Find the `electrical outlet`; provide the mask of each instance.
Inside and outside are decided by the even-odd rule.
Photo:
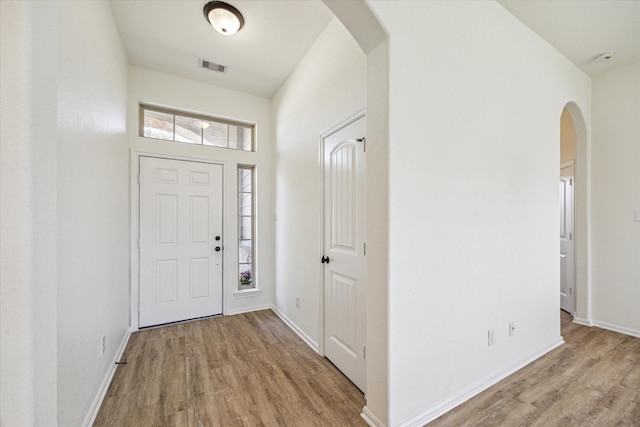
[[[495,330],[492,328],[488,330],[488,346],[491,346],[495,344]]]
[[[513,337],[515,335],[516,327],[515,322],[510,322],[509,325],[509,337]]]
[[[106,336],[104,335],[102,335],[101,340],[101,354],[102,356],[105,352],[106,350]]]
[[[296,308],[300,308],[300,298],[297,294],[296,297]]]

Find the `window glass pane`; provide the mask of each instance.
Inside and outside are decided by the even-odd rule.
[[[250,264],[239,264],[239,284],[240,288],[247,288],[254,287],[252,265]]]
[[[244,240],[247,239],[251,239],[252,237],[252,217],[240,217],[240,239]]]
[[[253,169],[239,169],[239,192],[252,193],[252,175]]]
[[[240,148],[245,151],[253,151],[252,143],[252,139],[253,129],[244,127],[239,127],[239,140]]]
[[[202,120],[188,117],[175,116],[175,141],[198,144],[202,144]]]
[[[229,128],[229,148],[235,149],[239,149],[238,142],[238,128],[239,127],[230,125]]]
[[[252,240],[242,240],[239,244],[239,264],[252,264]]]
[[[205,127],[207,123],[209,126],[204,129],[204,144],[207,145],[221,147],[227,147],[228,134],[228,125],[223,123],[213,122],[209,121],[205,121]]]
[[[144,121],[143,136],[145,137],[169,140],[173,140],[173,114],[159,112],[148,110],[144,110]]]
[[[251,151],[251,137],[252,129],[247,127],[239,126],[229,126],[229,148],[245,150],[246,151]]]
[[[239,196],[239,215],[246,216],[251,216],[252,214],[252,196],[249,192],[249,194],[244,193],[240,193]]]

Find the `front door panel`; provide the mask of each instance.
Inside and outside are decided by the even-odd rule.
[[[218,314],[222,314],[222,251],[216,251],[215,247],[221,243],[214,238],[222,235],[222,165],[145,157],[140,157],[140,295],[139,326],[143,327]]]

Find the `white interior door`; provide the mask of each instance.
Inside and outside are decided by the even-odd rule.
[[[561,309],[574,315],[574,231],[573,227],[574,221],[573,217],[574,203],[574,167],[573,162],[566,163],[561,166],[560,175],[560,305]]]
[[[143,327],[218,314],[222,312],[222,165],[146,157],[140,157],[139,185],[140,189],[139,242],[140,253],[139,326]]]
[[[325,331],[324,342],[325,356],[359,388],[364,392],[366,385],[365,344],[365,309],[364,272],[365,168],[364,139],[366,128],[365,118],[363,117],[323,139],[324,148],[324,254],[322,259],[324,266],[324,315]]]

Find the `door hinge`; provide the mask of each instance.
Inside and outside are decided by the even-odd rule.
[[[569,240],[572,240],[572,233],[570,233]]]
[[[366,243],[367,242],[363,243],[363,255],[367,256],[366,255]]]
[[[363,151],[366,152],[366,138],[364,137],[362,138],[356,139],[357,142],[362,142],[363,144]]]
[[[141,181],[140,178],[140,174],[137,175],[137,181],[139,185]]]
[[[573,179],[570,179],[570,185],[573,185]]]
[[[137,241],[137,248],[140,249],[140,239],[138,236]]]
[[[363,345],[363,358],[366,359],[366,345]]]

